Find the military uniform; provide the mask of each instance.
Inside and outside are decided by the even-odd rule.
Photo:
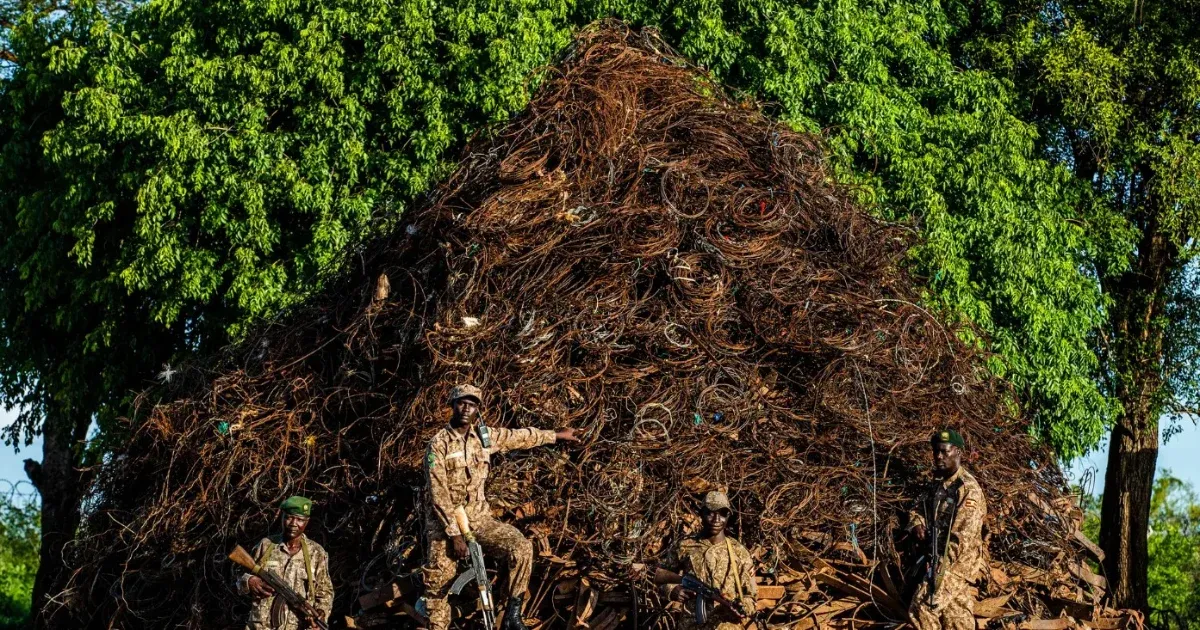
[[[757,592],[753,560],[744,545],[727,535],[724,542],[715,544],[696,535],[686,539],[671,553],[663,564],[664,568],[680,573],[690,573],[703,582],[720,590],[723,596],[734,602],[741,602],[743,614],[751,614],[756,610]],[[721,605],[711,611],[707,622],[702,625],[696,623],[691,602],[680,618],[680,627],[698,630],[733,630],[743,628],[745,623]],[[668,597],[677,584],[667,584],[662,587],[664,597]]]
[[[937,588],[930,604],[927,581],[923,579],[909,608],[916,630],[976,630],[973,614],[974,602],[969,585],[977,579],[982,560],[983,544],[981,531],[986,512],[986,503],[983,491],[974,477],[961,465],[956,473],[943,481],[921,500],[919,509],[910,513],[910,528],[928,525],[931,519],[935,520],[939,539],[940,567],[936,580]]]
[[[681,574],[692,574],[702,582],[719,590],[724,597],[740,605],[743,613],[748,616],[754,614],[757,603],[757,587],[753,560],[747,549],[737,540],[727,535],[720,543],[715,543],[698,534],[685,539],[667,556],[662,567]],[[680,619],[680,627],[698,630],[733,630],[745,627],[747,620],[739,620],[733,612],[722,606],[716,607],[712,610],[705,625],[696,624],[692,602]],[[705,508],[712,510],[723,509],[729,511],[731,506],[725,492],[709,492],[705,498]],[[677,584],[667,584],[662,587],[664,597],[669,598]]]
[[[301,548],[295,555],[290,554],[286,544],[277,536],[262,539],[254,548],[252,552],[257,564],[274,571],[299,594],[324,614],[326,622],[332,607],[334,594],[328,568],[328,555],[321,545],[301,535]],[[273,597],[261,598],[254,601],[245,630],[297,630],[308,627],[283,601],[278,594]],[[237,591],[243,595],[249,594],[249,580],[251,575],[247,573],[240,576],[237,582]],[[272,624],[272,606],[276,609],[276,625]]]
[[[508,585],[510,598],[526,593],[532,567],[532,545],[516,528],[493,518],[485,494],[485,483],[490,470],[490,459],[493,454],[551,444],[557,440],[555,431],[528,428],[518,429],[490,428],[492,447],[484,448],[475,430],[470,430],[464,435],[447,426],[432,438],[426,453],[427,493],[428,499],[425,503],[425,529],[427,537],[427,562],[424,572],[426,591],[425,595],[431,630],[443,630],[449,626],[450,608],[446,598],[449,586],[457,574],[457,562],[447,552],[450,537],[462,535],[454,519],[455,507],[464,506],[475,538],[489,554],[503,555],[507,558],[509,570]]]

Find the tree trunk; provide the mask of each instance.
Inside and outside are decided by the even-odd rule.
[[[1102,503],[1100,544],[1106,553],[1105,571],[1110,587],[1110,595],[1115,606],[1148,612],[1148,547],[1147,536],[1150,506],[1158,452],[1158,428],[1156,418],[1148,418],[1143,414],[1127,412],[1112,430]]]
[[[27,471],[41,497],[41,531],[40,562],[32,593],[33,609],[32,628],[48,628],[54,612],[53,607],[44,611],[48,599],[62,585],[67,567],[64,556],[64,546],[74,538],[81,520],[80,504],[86,487],[84,475],[80,469],[84,439],[91,420],[84,414],[77,418],[47,417],[43,427],[43,460],[31,471],[27,465]]]
[[[1122,412],[1111,434],[1101,513],[1100,545],[1106,554],[1105,571],[1113,604],[1117,607],[1135,609],[1148,615],[1148,531],[1150,507],[1158,452],[1158,420],[1162,409],[1161,396],[1164,376],[1162,372],[1165,331],[1164,315],[1174,276],[1180,263],[1178,249],[1172,240],[1161,232],[1160,217],[1151,202],[1145,202],[1137,223],[1142,230],[1132,267],[1106,288],[1113,301],[1110,316],[1111,356],[1107,368],[1114,380],[1113,392],[1122,406]]]

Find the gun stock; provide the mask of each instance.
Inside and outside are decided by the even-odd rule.
[[[657,585],[676,584],[682,583],[684,577],[678,573],[661,568],[656,568],[653,579],[653,583]]]
[[[236,564],[255,574],[258,574],[258,568],[256,563],[252,556],[241,546],[237,545],[233,551],[227,557]]]

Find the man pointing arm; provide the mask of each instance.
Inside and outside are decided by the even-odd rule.
[[[578,441],[572,428],[559,430],[490,428],[480,424],[483,394],[475,385],[459,385],[451,390],[449,401],[452,411],[451,423],[432,438],[426,453],[427,493],[426,528],[428,541],[427,564],[425,568],[426,600],[432,630],[443,630],[449,626],[450,610],[446,597],[447,590],[455,575],[458,559],[466,557],[469,549],[453,517],[455,508],[463,505],[477,540],[488,554],[505,557],[509,564],[509,602],[503,625],[504,630],[527,630],[521,617],[521,608],[527,588],[532,566],[532,545],[516,528],[492,518],[485,492],[491,454],[551,444],[557,441]]]

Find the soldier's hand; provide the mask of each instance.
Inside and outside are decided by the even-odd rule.
[[[450,537],[451,547],[451,554],[454,559],[461,559],[466,558],[470,553],[465,538],[461,535]]]
[[[257,598],[265,598],[274,595],[274,590],[263,580],[257,576],[251,576],[248,581],[248,587],[252,595]]]
[[[306,629],[319,628],[318,621],[322,621],[325,619],[325,615],[324,611],[312,607],[308,607],[303,611],[304,623],[301,624],[301,627]]]
[[[573,442],[580,442],[579,438],[576,436],[573,428],[566,428],[555,431],[556,440],[560,442],[564,441]]]
[[[926,540],[927,531],[925,525],[917,525],[911,530],[917,539],[922,541]]]

